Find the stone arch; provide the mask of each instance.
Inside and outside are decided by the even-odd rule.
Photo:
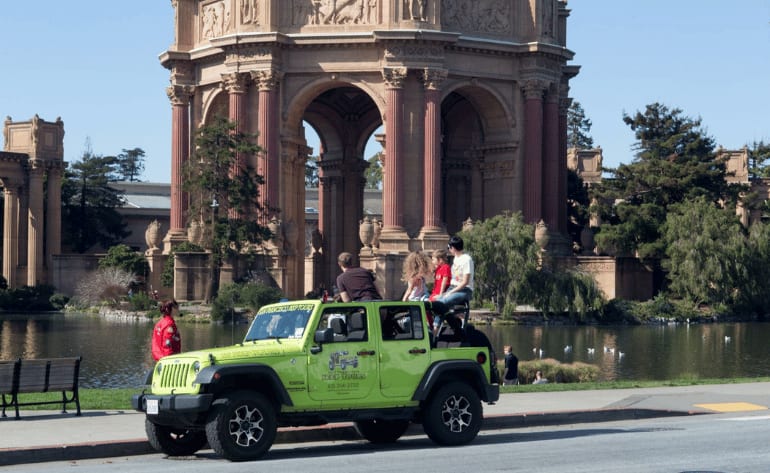
[[[319,152],[321,183],[319,187],[319,229],[324,238],[321,265],[324,269],[320,278],[325,286],[330,287],[338,271],[334,262],[338,253],[346,251],[356,254],[361,247],[358,231],[359,223],[364,216],[363,200],[365,180],[362,173],[366,166],[364,152],[369,137],[382,123],[381,107],[373,97],[378,97],[371,89],[366,90],[341,78],[337,80],[316,81],[305,85],[288,106],[287,121],[290,127],[302,127],[302,121],[307,121],[318,134],[322,148]]]
[[[442,103],[442,184],[443,217],[449,234],[461,230],[463,221],[469,218],[475,220],[487,218],[503,211],[521,210],[520,196],[510,196],[510,189],[517,189],[516,171],[520,166],[516,151],[514,112],[497,90],[474,81],[453,84],[444,92]],[[509,189],[504,194],[500,189]]]
[[[217,116],[228,117],[228,96],[226,91],[219,87],[218,87],[213,90],[211,90],[209,96],[203,100],[201,115],[203,115],[199,124],[201,126],[211,122],[212,118]]]

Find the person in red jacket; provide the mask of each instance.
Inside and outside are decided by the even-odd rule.
[[[178,303],[174,300],[163,301],[160,307],[161,314],[161,318],[156,324],[153,330],[152,341],[152,354],[155,362],[166,356],[181,352],[181,338],[173,317],[174,313],[178,314]]]

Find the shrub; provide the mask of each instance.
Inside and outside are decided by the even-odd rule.
[[[113,267],[122,269],[134,275],[144,276],[149,273],[149,265],[145,257],[139,253],[134,251],[125,244],[121,244],[109,248],[106,256],[99,260],[99,268],[108,268]]]
[[[232,320],[232,315],[236,306],[248,308],[251,311],[256,312],[263,306],[272,303],[278,302],[283,295],[279,289],[261,284],[247,283],[235,283],[233,284],[228,284],[222,287],[212,305],[211,316],[212,320]]]
[[[158,302],[150,297],[147,293],[143,292],[139,292],[133,294],[129,299],[130,308],[134,311],[142,311],[154,309],[158,307]]]
[[[535,378],[535,373],[540,370],[543,376],[549,380],[549,382],[562,383],[594,382],[598,380],[600,371],[598,366],[580,362],[568,364],[563,364],[556,360],[551,358],[542,359],[520,362],[518,368],[518,376],[520,384],[531,384]]]
[[[82,279],[77,286],[75,292],[75,305],[80,306],[94,306],[105,302],[112,305],[116,305],[127,293],[129,287],[133,280],[133,274],[119,268],[113,267],[101,268],[96,271],[91,273]]]
[[[70,299],[69,296],[59,293],[55,293],[48,299],[52,307],[57,310],[62,310],[66,306]]]

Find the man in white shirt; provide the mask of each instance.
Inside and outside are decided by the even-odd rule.
[[[466,301],[470,301],[474,287],[474,262],[470,255],[463,252],[464,245],[463,241],[459,236],[454,236],[449,239],[448,249],[449,253],[454,257],[451,270],[451,278],[450,285],[447,290],[438,300],[451,307],[457,304],[461,304]]]

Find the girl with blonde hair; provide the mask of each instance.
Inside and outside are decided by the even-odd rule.
[[[418,301],[427,300],[428,296],[426,281],[426,277],[432,274],[432,267],[430,258],[420,251],[410,252],[404,262],[403,269],[402,280],[407,283],[407,289],[402,299],[404,301]]]

